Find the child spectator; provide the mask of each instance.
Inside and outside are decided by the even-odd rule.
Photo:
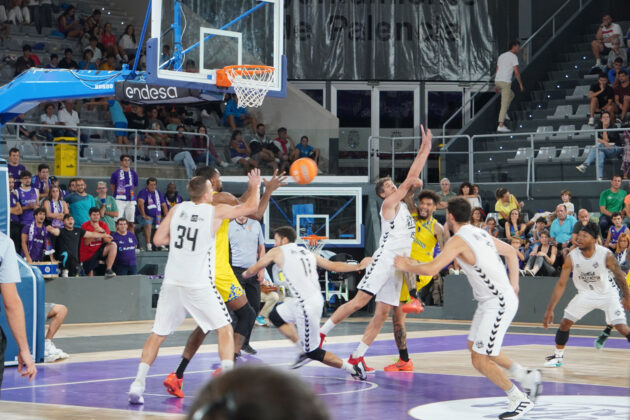
[[[498,238],[499,234],[499,230],[497,227],[497,220],[491,217],[486,220],[486,224],[484,228],[483,229],[487,232],[493,237]]]
[[[137,239],[132,231],[128,231],[128,224],[126,219],[121,218],[116,221],[116,231],[112,233],[113,242],[115,243],[118,248],[113,268],[116,275],[133,275],[137,274],[136,252],[137,244]]]
[[[510,242],[511,246],[516,250],[519,261],[519,269],[523,269],[525,257],[524,258],[522,243],[523,245],[523,242],[521,238],[517,237],[511,237]]]
[[[613,225],[610,228],[604,246],[608,247],[614,252],[617,246],[618,239],[621,234],[628,232],[627,226],[623,224],[623,214],[620,212],[614,212],[611,217]]]
[[[28,226],[34,221],[34,210],[39,207],[39,193],[35,188],[31,186],[32,174],[28,171],[22,171],[20,174],[20,186],[17,191],[19,200],[22,210],[22,214],[20,217],[20,222],[22,226]]]
[[[62,69],[78,69],[79,65],[73,59],[73,52],[71,48],[66,48],[64,51],[64,58],[59,62],[58,67]]]
[[[574,216],[574,206],[572,202],[570,201],[572,197],[571,191],[567,189],[561,191],[561,196],[562,204],[564,204],[567,210],[567,214],[573,216]]]
[[[58,60],[59,62],[58,55],[54,53],[50,55],[49,62],[44,68],[47,69],[57,69],[58,67]]]
[[[615,249],[615,256],[623,271],[628,271],[629,264],[627,260],[628,258],[628,248],[630,245],[630,233],[626,232],[619,235],[616,248]]]
[[[30,45],[24,45],[22,49],[23,55],[18,58],[15,65],[16,66],[15,73],[16,76],[29,69],[37,65],[34,59],[35,55],[32,55],[32,50]]]
[[[483,229],[485,227],[483,211],[480,207],[474,207],[471,214],[471,219],[470,221],[471,225],[475,226],[475,227]]]
[[[83,53],[83,57],[82,61],[79,62],[78,67],[79,70],[96,70],[97,68],[96,64],[93,62],[92,57],[93,59],[93,54],[92,50],[88,49],[86,49]]]

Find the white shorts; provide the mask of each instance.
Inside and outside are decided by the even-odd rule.
[[[564,318],[565,318],[575,323],[588,313],[596,309],[602,310],[605,314],[607,325],[627,324],[624,310],[621,304],[617,290],[611,288],[611,291],[603,295],[594,293],[583,292],[576,295],[568,304],[564,312]]]
[[[395,254],[380,248],[373,256],[373,261],[368,267],[363,278],[357,287],[358,289],[375,296],[377,302],[381,302],[395,307],[399,305],[403,278],[403,273],[394,267],[394,262]]]
[[[322,295],[313,296],[304,301],[294,297],[288,297],[280,304],[276,306],[276,310],[284,322],[295,324],[298,333],[299,341],[304,351],[308,353],[318,347],[320,338],[319,333],[319,329],[324,301]]]
[[[155,334],[162,336],[170,335],[184,320],[188,312],[202,330],[206,333],[211,330],[215,330],[231,323],[231,318],[227,309],[214,285],[203,288],[191,288],[167,284],[163,284],[160,291],[153,330]]]
[[[468,340],[473,342],[472,350],[480,354],[491,356],[497,356],[501,349],[503,339],[518,309],[518,300],[514,297],[504,297],[501,295],[498,297],[479,303],[472,320],[470,331],[469,330]]]
[[[118,216],[116,220],[119,218],[124,218],[128,221],[133,223],[135,220],[136,201],[131,201],[115,200],[118,208]]]

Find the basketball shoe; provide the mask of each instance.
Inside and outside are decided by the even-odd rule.
[[[309,358],[306,353],[302,352],[303,353],[300,353],[291,367],[293,369],[298,369],[312,361],[313,360]]]
[[[594,345],[596,349],[601,349],[603,348],[606,341],[610,335],[604,331],[603,331],[596,340],[595,339]]]
[[[398,361],[392,364],[385,367],[383,371],[388,372],[406,371],[406,372],[414,370],[414,366],[412,361],[411,360],[411,359],[405,362],[400,359],[398,359]]]
[[[507,411],[499,415],[499,419],[516,419],[521,418],[535,406],[525,395],[523,398],[517,399],[510,401]]]
[[[544,365],[546,367],[561,367],[563,364],[563,356],[561,356],[554,354],[555,355],[548,356],[546,357],[546,361]]]
[[[351,365],[356,365],[360,364],[362,365],[362,369],[366,372],[370,372],[374,371],[374,369],[369,367],[365,364],[364,357],[354,358],[353,358],[351,354],[347,362]]]
[[[422,303],[416,298],[410,298],[412,299],[408,302],[402,305],[401,308],[402,312],[409,314],[413,313],[418,314],[423,312],[424,311],[424,307]]]
[[[521,382],[520,382],[524,392],[526,393],[530,401],[535,402],[537,398],[542,392],[543,385],[542,384],[542,375],[540,369],[534,369],[532,370],[528,369],[527,373]]]
[[[360,363],[353,365],[354,371],[351,375],[353,378],[365,381],[367,378],[367,372],[366,372],[364,363]]]
[[[183,385],[183,378],[178,379],[175,372],[171,372],[164,381],[163,384],[165,386],[168,393],[175,396],[179,398],[184,398],[184,394],[182,389]]]
[[[142,394],[143,394],[145,387],[143,384],[136,380],[134,380],[131,385],[128,393],[128,397],[129,403],[134,404],[144,404],[144,399]]]

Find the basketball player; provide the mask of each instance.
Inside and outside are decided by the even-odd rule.
[[[311,360],[317,360],[328,366],[345,369],[354,378],[365,380],[367,375],[361,363],[352,365],[343,361],[333,353],[325,351],[318,347],[319,331],[319,326],[324,303],[320,287],[317,266],[336,272],[345,272],[362,270],[369,263],[369,259],[365,259],[358,265],[339,262],[333,262],[312,253],[295,243],[297,235],[294,229],[288,226],[278,227],[274,232],[274,247],[252,266],[243,273],[243,278],[252,277],[272,262],[276,264],[280,271],[279,278],[287,284],[292,296],[287,298],[273,309],[268,317],[282,334],[299,346],[301,354],[292,368],[299,368]]]
[[[439,255],[432,262],[418,263],[407,257],[400,256],[395,259],[396,268],[423,276],[434,275],[454,260],[457,260],[471,285],[478,306],[473,318],[468,339],[468,347],[471,352],[473,366],[491,381],[505,391],[509,400],[509,410],[499,415],[500,419],[513,419],[520,418],[533,408],[533,403],[541,388],[540,370],[527,370],[519,364],[514,362],[501,351],[502,341],[518,307],[519,270],[517,256],[515,250],[507,244],[492,237],[486,232],[469,224],[471,213],[471,207],[468,201],[462,197],[449,200],[447,207],[447,223],[455,234],[446,244]],[[522,392],[510,381],[501,367],[507,369],[523,385],[530,398]],[[509,279],[507,273],[499,255],[505,256],[509,272]]]
[[[234,341],[235,357],[240,354],[241,348],[253,329],[256,317],[256,313],[247,300],[246,296],[230,266],[228,232],[229,219],[235,217],[231,215],[223,220],[216,236],[216,268],[215,285],[226,305],[234,314]],[[190,361],[204,341],[206,334],[201,328],[197,327],[188,338],[182,357],[175,372],[170,373],[164,381],[164,385],[169,393],[180,398],[184,398],[183,385],[183,376]],[[230,193],[222,191],[222,184],[219,171],[212,167],[205,166],[196,168],[195,175],[204,177],[211,182],[213,190],[212,200],[209,204],[218,204],[239,205],[239,200]],[[270,181],[265,181],[265,192],[253,217],[260,220],[263,216],[271,195],[275,190],[285,183],[286,178],[282,172],[279,176],[275,170],[274,174]],[[249,190],[241,198],[241,202],[247,201]],[[220,373],[220,367],[215,373]]]
[[[379,246],[373,255],[373,259],[357,288],[357,293],[353,299],[338,308],[320,329],[320,348],[326,336],[336,325],[353,313],[362,308],[375,296],[376,300],[375,312],[358,346],[347,361],[354,365],[361,363],[365,367],[364,355],[380,331],[392,308],[399,305],[402,282],[402,273],[396,270],[393,264],[395,255],[409,256],[415,230],[415,223],[406,205],[403,201],[409,190],[417,187],[421,182],[418,177],[431,150],[432,133],[421,126],[422,136],[422,144],[411,166],[404,182],[397,188],[390,178],[381,178],[376,185],[376,194],[384,200],[380,210],[381,222],[381,234]]]
[[[565,346],[568,340],[571,326],[585,315],[595,309],[601,310],[605,313],[607,325],[612,325],[624,336],[630,341],[630,329],[627,325],[624,308],[630,311],[630,296],[628,286],[625,280],[625,275],[619,266],[618,261],[610,250],[598,244],[599,228],[596,222],[589,222],[585,225],[581,226],[577,236],[577,248],[571,251],[565,259],[559,279],[552,293],[551,298],[544,316],[543,325],[546,329],[553,321],[554,315],[554,308],[564,293],[568,279],[573,271],[573,281],[578,293],[569,303],[566,308],[555,337],[556,348],[554,354],[546,358],[545,367],[562,367]],[[608,278],[608,269],[612,272],[615,281],[623,296],[620,303],[618,291],[610,285]]]
[[[411,214],[415,221],[415,232],[411,250],[411,259],[420,262],[432,262],[436,244],[439,244],[441,250],[444,246],[444,231],[442,226],[432,215],[441,199],[436,193],[430,190],[422,190],[418,196],[418,205],[416,211]],[[419,276],[416,283],[416,275],[407,274],[402,286],[400,302],[408,302],[393,309],[393,314],[392,318],[395,340],[399,353],[399,360],[383,369],[387,371],[414,371],[413,363],[409,358],[407,347],[405,321],[406,313],[421,313],[424,309],[421,302],[417,299],[416,294],[432,280],[433,276]],[[412,199],[410,203],[406,205],[416,208]]]
[[[216,248],[216,233],[223,219],[251,214],[257,209],[259,203],[260,171],[256,169],[249,173],[249,192],[247,201],[241,205],[233,206],[221,204],[214,206],[208,204],[212,196],[212,184],[203,177],[195,177],[188,183],[188,191],[191,201],[180,203],[171,209],[154,235],[154,245],[159,246],[169,245],[169,252],[152,332],[144,346],[136,378],[131,384],[129,392],[129,402],[133,404],[144,404],[145,380],[150,366],[156,358],[159,347],[166,337],[185,319],[188,311],[205,335],[210,329],[217,330],[220,360],[223,371],[233,368],[234,343],[230,315],[214,284]]]

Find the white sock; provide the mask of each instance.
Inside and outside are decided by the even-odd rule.
[[[303,348],[303,347],[299,341],[294,343],[300,354],[305,352]]]
[[[232,360],[221,360],[221,366],[222,372],[226,372],[232,370],[234,367],[234,361]]]
[[[320,329],[320,332],[325,335],[328,335],[330,332],[336,325],[331,319],[328,319],[325,323]]]
[[[513,363],[509,369],[509,372],[512,376],[514,378],[519,382],[522,382],[527,373],[527,371],[523,366],[516,362],[513,362]]]
[[[564,349],[560,349],[556,348],[555,351],[555,356],[558,357],[563,357],[564,351]]]
[[[137,381],[144,385],[146,380],[146,377],[151,366],[145,363],[140,363],[138,367],[137,375],[136,377],[136,381]]]
[[[370,346],[361,341],[358,345],[354,352],[352,353],[352,357],[355,358],[359,358],[364,356],[367,351],[369,347]]]
[[[509,399],[512,401],[520,399],[525,398],[525,396],[514,384],[509,390],[505,391]]]
[[[351,365],[346,361],[344,361],[342,367],[346,372],[353,374],[355,373],[353,365]]]
[[[597,66],[601,66],[601,59],[599,58],[596,59],[596,64]]]

